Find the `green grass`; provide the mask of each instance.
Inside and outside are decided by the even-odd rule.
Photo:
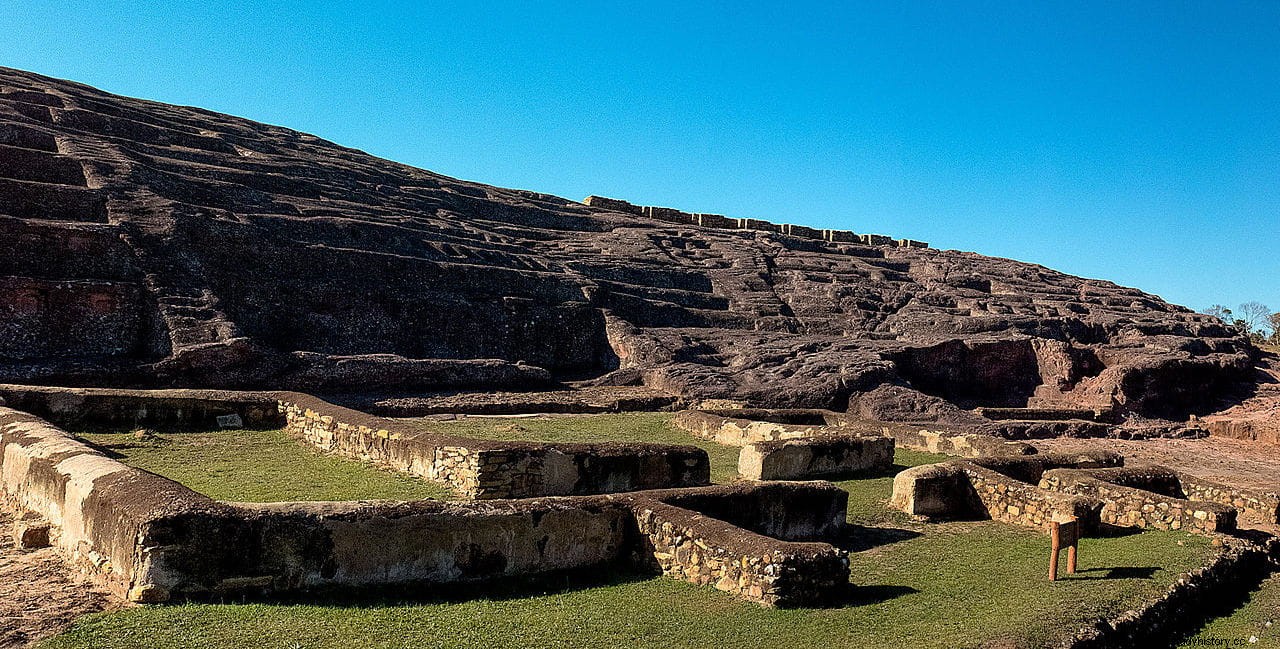
[[[242,502],[311,501],[377,499],[409,500],[456,498],[446,487],[404,474],[357,461],[324,454],[292,439],[281,430],[227,430],[212,432],[154,434],[138,440],[133,433],[84,433],[81,438],[113,454],[124,463],[174,480],[215,499]]]
[[[870,648],[893,646],[953,648],[1006,640],[1005,646],[1041,647],[1102,617],[1116,615],[1165,590],[1181,573],[1204,564],[1214,551],[1207,539],[1178,532],[1151,532],[1108,539],[1085,539],[1081,544],[1081,574],[1050,584],[1045,580],[1048,540],[1044,535],[993,522],[919,524],[883,508],[891,490],[891,475],[839,482],[850,492],[850,521],[863,526],[852,540],[851,579],[857,587],[857,600],[844,607],[818,610],[770,610],[711,589],[662,578],[618,578],[602,585],[559,592],[521,593],[481,600],[313,605],[232,604],[138,607],[83,618],[67,633],[44,644],[45,649],[93,648],[380,647],[613,647],[669,649],[673,647]],[[665,414],[506,420],[474,420],[430,426],[477,436],[570,441],[625,439],[689,443],[693,438],[667,427]],[[720,480],[731,479],[736,453],[713,448],[713,473]],[[940,457],[900,450],[894,460],[902,467],[939,461]]]
[[[1036,647],[1086,624],[1091,618],[1117,613],[1168,586],[1176,571],[1201,563],[1207,553],[1203,543],[1175,544],[1187,535],[1154,532],[1118,539],[1085,541],[1085,566],[1167,566],[1149,578],[1109,579],[1105,569],[1049,584],[1044,579],[1045,538],[986,522],[856,555],[852,568],[854,582],[864,585],[865,602],[842,608],[818,610],[769,610],[711,589],[666,579],[623,582],[581,590],[509,599],[411,605],[355,606],[198,605],[136,608],[85,618],[66,634],[44,645],[46,649],[172,647],[546,647],[669,649],[673,647],[769,647],[779,649],[807,647],[972,647],[994,639],[1011,639],[1022,646]]]
[[[1183,647],[1189,648],[1199,646],[1235,646],[1273,649],[1280,648],[1280,574],[1276,574],[1262,583],[1261,587],[1251,593],[1244,605],[1228,615],[1212,620],[1196,634],[1184,642]],[[1248,642],[1253,637],[1258,639],[1256,643]]]
[[[718,484],[730,483],[737,478],[737,460],[741,448],[703,440],[670,425],[671,413],[623,413],[619,414],[545,416],[533,418],[502,418],[470,417],[452,421],[424,419],[405,420],[427,430],[485,439],[513,441],[535,441],[573,443],[622,441],[692,445],[707,451],[710,460],[711,480]]]
[[[898,448],[895,450],[893,467],[890,471],[861,479],[842,481],[835,483],[849,492],[849,519],[851,523],[867,526],[904,523],[910,519],[905,513],[887,508],[886,503],[892,491],[893,480],[897,473],[907,468],[946,461],[953,458],[946,456]]]

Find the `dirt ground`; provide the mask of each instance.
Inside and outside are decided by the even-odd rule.
[[[99,589],[73,573],[56,550],[49,548],[27,552],[17,551],[12,538],[12,516],[0,508],[0,569],[0,649],[25,647],[65,629],[78,616],[121,606],[118,602]]]

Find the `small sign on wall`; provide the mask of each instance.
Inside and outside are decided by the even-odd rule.
[[[216,416],[216,420],[219,428],[226,429],[236,429],[243,428],[243,421],[239,414],[231,414],[229,415]]]

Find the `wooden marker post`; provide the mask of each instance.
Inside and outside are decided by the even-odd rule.
[[[1054,521],[1050,522],[1051,553],[1049,565],[1049,581],[1055,581],[1058,575],[1059,553],[1064,545],[1068,550],[1067,563],[1067,574],[1075,574],[1077,569],[1078,544],[1080,533],[1080,528],[1078,519],[1074,519],[1064,522]]]

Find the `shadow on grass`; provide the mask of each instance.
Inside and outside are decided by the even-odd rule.
[[[849,607],[864,606],[878,604],[890,601],[906,595],[914,594],[921,591],[912,587],[897,585],[873,585],[863,586],[853,585],[848,597],[842,604]]]
[[[629,567],[604,565],[528,577],[519,577],[469,583],[426,583],[353,589],[349,586],[285,593],[245,592],[236,595],[197,600],[203,603],[222,604],[241,604],[250,603],[287,606],[300,605],[341,608],[354,607],[390,607],[429,604],[455,604],[478,600],[503,601],[562,594],[589,589],[624,585],[658,579],[660,575],[641,572]]]
[[[898,464],[894,464],[886,468],[878,469],[870,469],[840,473],[822,475],[820,479],[834,482],[858,480],[865,480],[895,477],[900,472],[913,467]]]
[[[838,538],[829,541],[832,545],[849,552],[860,552],[920,537],[922,533],[916,531],[900,528],[867,526],[850,523],[845,526]]]
[[[129,439],[111,443],[103,443],[91,441],[77,435],[76,439],[87,446],[102,453],[107,457],[118,461],[122,461],[128,456],[120,450],[125,450],[143,448],[155,448],[158,444],[153,441]]]
[[[1109,568],[1091,568],[1079,570],[1075,575],[1064,575],[1063,578],[1073,580],[1107,580],[1130,579],[1152,579],[1160,567],[1111,567]]]

